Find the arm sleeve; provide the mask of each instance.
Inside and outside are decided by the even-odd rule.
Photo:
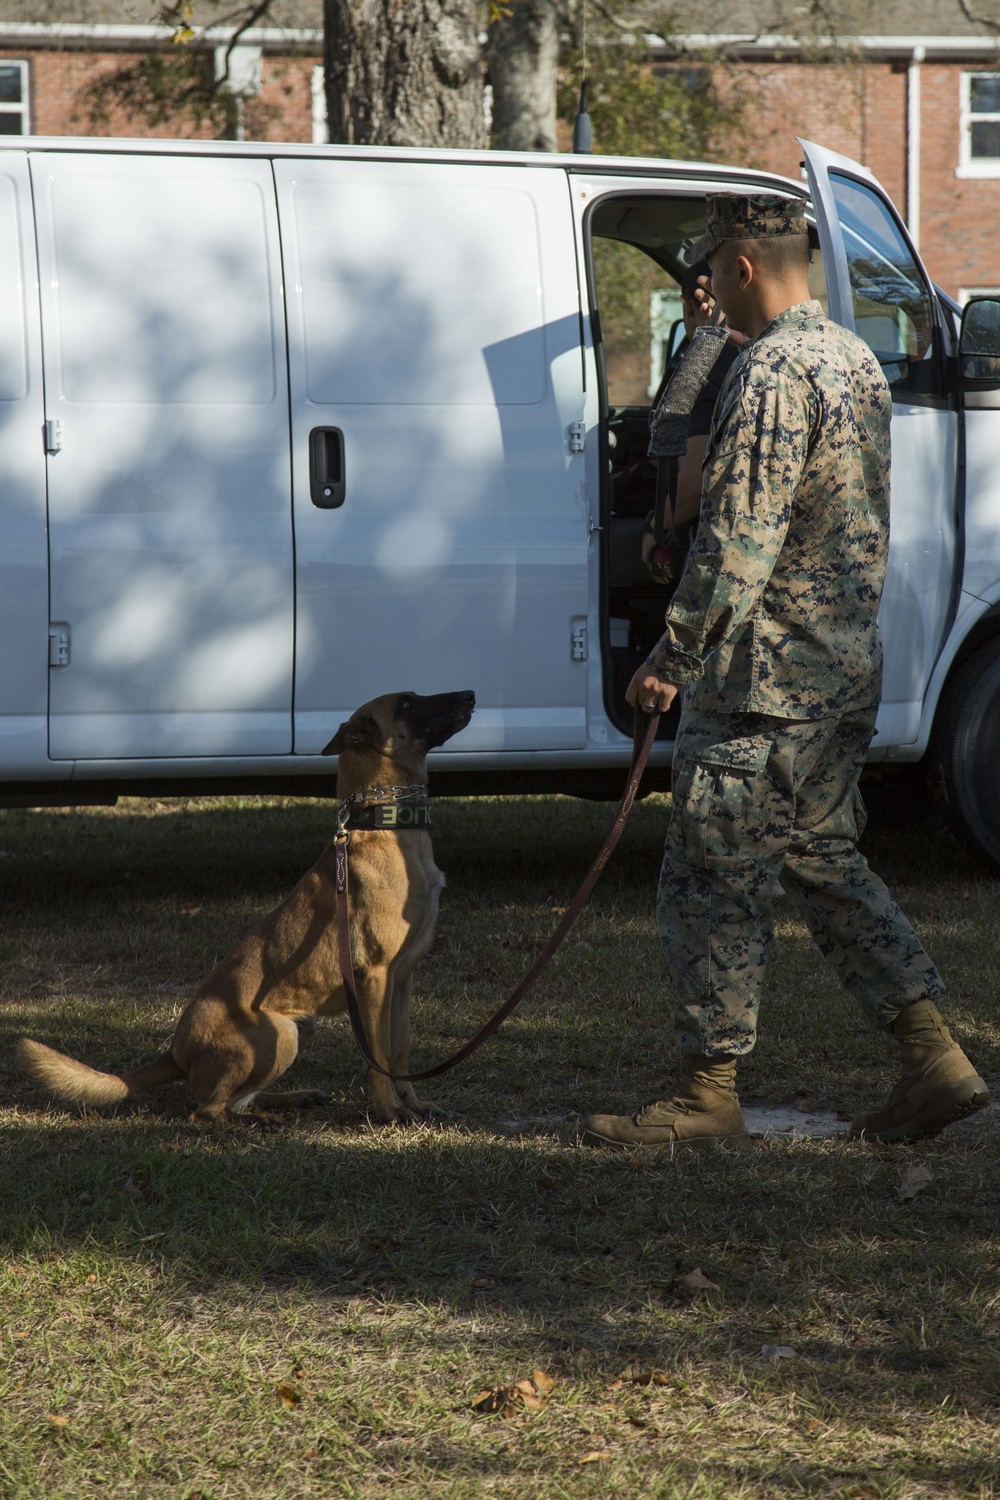
[[[720,394],[728,372],[738,356],[740,350],[730,342],[724,346],[692,410],[688,426],[688,436],[707,436],[711,433],[716,403]]]
[[[745,370],[740,390],[721,422],[706,460],[698,535],[666,615],[666,631],[648,658],[648,666],[662,680],[680,684],[695,682],[704,675],[704,661],[751,616],[775,566],[787,532],[793,499],[806,462],[817,410],[816,395],[809,380],[756,365]]]

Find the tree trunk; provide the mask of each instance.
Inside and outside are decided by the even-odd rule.
[[[558,58],[557,0],[507,0],[503,13],[489,27],[487,52],[489,76],[493,91],[492,146],[497,149],[555,152],[556,148],[556,74]]]
[[[473,0],[324,0],[325,42],[325,72],[330,142],[421,147],[480,148],[486,146],[482,71]]]

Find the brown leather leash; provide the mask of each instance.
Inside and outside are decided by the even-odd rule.
[[[335,838],[335,861],[339,955],[350,1023],[360,1051],[368,1066],[385,1077],[402,1082],[421,1081],[441,1074],[467,1058],[495,1033],[535,984],[570,930],[593,891],[624,830],[657,732],[660,714],[646,714],[637,708],[635,712],[632,755],[627,786],[621,800],[610,832],[584,880],[545,946],[517,987],[486,1024],[453,1055],[432,1067],[406,1074],[395,1073],[382,1067],[373,1057],[359,1007],[350,941],[348,894],[348,831],[340,827]]]

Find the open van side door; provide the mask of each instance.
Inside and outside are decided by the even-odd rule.
[[[955,506],[951,505],[957,465],[958,416],[946,392],[943,333],[937,298],[901,218],[878,181],[861,164],[803,140],[802,144],[825,270],[830,318],[858,334],[877,356],[893,393],[890,562],[880,613],[885,656],[883,691],[876,745],[903,745],[917,740],[924,694],[949,625],[953,602],[957,549]]]

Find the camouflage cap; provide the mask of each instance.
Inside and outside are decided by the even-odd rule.
[[[720,193],[708,195],[706,232],[684,255],[689,264],[709,255],[725,240],[742,240],[763,237],[802,234],[807,232],[804,200],[783,198],[772,194],[745,194]]]

